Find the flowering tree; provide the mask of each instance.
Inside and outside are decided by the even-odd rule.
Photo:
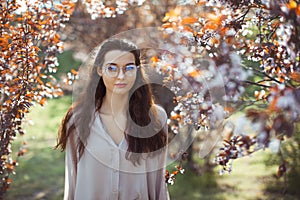
[[[178,124],[191,124],[197,127],[208,127],[213,128],[217,125],[221,125],[218,130],[224,137],[224,143],[217,156],[216,163],[222,166],[221,174],[231,170],[231,160],[250,154],[260,149],[269,147],[278,151],[282,142],[293,135],[295,124],[299,121],[300,103],[299,89],[300,33],[300,3],[295,1],[259,1],[251,0],[233,1],[201,1],[193,2],[192,5],[179,6],[167,13],[162,26],[165,36],[169,41],[169,49],[173,49],[172,53],[161,54],[153,59],[153,63],[158,70],[170,73],[166,80],[166,84],[171,83],[178,104],[170,118],[181,123]],[[237,121],[230,123],[222,123],[225,118],[239,110],[245,110],[245,116],[240,117]],[[286,169],[284,158],[277,174],[282,175]],[[249,122],[253,132],[247,132],[242,126]],[[174,126],[175,131],[178,126]]]
[[[60,96],[62,92],[51,74],[56,71],[58,64],[56,58],[56,54],[62,51],[63,47],[57,32],[64,22],[68,20],[72,11],[74,4],[70,1],[15,1],[17,0],[6,1],[2,0],[0,5],[1,9],[0,16],[0,42],[1,46],[0,69],[0,143],[0,199],[2,199],[4,193],[8,188],[11,181],[9,175],[14,173],[14,169],[17,164],[17,160],[12,158],[11,151],[11,143],[16,136],[25,134],[22,126],[25,115],[29,109],[35,102],[43,106],[48,98]],[[26,152],[26,148],[22,146],[16,156],[21,156]]]

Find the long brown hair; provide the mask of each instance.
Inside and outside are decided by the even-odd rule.
[[[156,134],[152,136],[146,137],[148,129],[140,128],[138,135],[142,135],[144,137],[136,137],[138,134],[131,134],[135,129],[136,125],[140,127],[145,127],[151,122],[150,115],[154,118],[157,125],[153,128],[162,127],[159,121],[157,111],[154,106],[154,102],[150,85],[146,77],[143,67],[141,66],[140,51],[134,44],[128,41],[119,39],[110,39],[102,44],[95,59],[94,64],[90,73],[89,81],[86,88],[74,104],[70,107],[62,121],[59,131],[58,141],[56,148],[60,147],[62,151],[66,149],[67,142],[70,137],[74,136],[75,130],[78,135],[76,143],[76,150],[80,158],[84,152],[86,143],[90,133],[90,125],[93,119],[94,113],[100,110],[106,92],[106,88],[102,78],[97,74],[97,68],[102,66],[103,64],[105,54],[109,51],[116,50],[127,51],[133,54],[135,58],[135,64],[140,67],[138,68],[135,82],[129,93],[129,107],[128,116],[133,120],[129,120],[125,133],[125,137],[128,144],[126,158],[132,161],[134,164],[139,163],[139,159],[136,160],[135,153],[147,153],[159,150],[165,146],[167,142],[167,133],[165,133],[163,128],[160,128]]]

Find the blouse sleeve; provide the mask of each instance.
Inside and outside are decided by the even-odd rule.
[[[169,200],[169,194],[167,189],[167,185],[165,181],[166,162],[167,152],[167,147],[164,147],[159,153],[154,156],[147,159],[147,166],[148,170],[147,175],[147,180],[149,199],[152,200]],[[158,112],[159,118],[164,120],[161,120],[162,124],[164,124],[164,129],[167,136],[168,134],[167,123],[166,118],[167,120],[167,116],[163,108],[159,107],[158,108]]]
[[[64,200],[73,200],[75,191],[77,174],[77,162],[76,143],[75,135],[71,134],[70,135],[67,142],[65,153],[65,176],[64,195]]]

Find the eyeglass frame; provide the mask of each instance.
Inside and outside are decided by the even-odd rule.
[[[126,71],[126,67],[129,66],[134,65],[136,67],[135,70],[136,72],[140,67],[140,66],[133,63],[129,63],[121,67],[118,64],[114,63],[108,63],[103,67],[104,69],[104,71],[109,77],[114,78],[118,76],[120,72],[120,69],[122,69],[123,74],[127,76],[133,76],[133,73],[132,75],[127,74],[128,71]],[[117,67],[117,72],[115,76],[113,76],[109,75],[109,72],[107,72],[109,65],[113,65]]]

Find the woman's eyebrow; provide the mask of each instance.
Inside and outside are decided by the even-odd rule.
[[[116,63],[111,62],[107,62],[106,65],[111,64],[111,65],[115,65],[120,66]],[[130,65],[134,65],[136,63],[133,62],[131,62],[124,65],[125,66]]]
[[[128,63],[124,66],[130,65],[134,65],[136,63],[132,62],[130,63]]]
[[[107,62],[106,65],[108,64],[117,65],[116,63],[111,62]]]

